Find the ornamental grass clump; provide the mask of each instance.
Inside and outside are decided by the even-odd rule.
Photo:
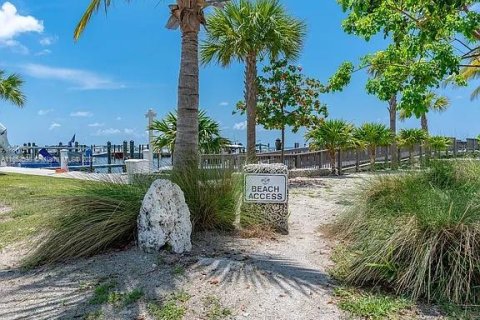
[[[353,285],[382,286],[413,299],[422,299],[460,304],[478,304],[480,300],[480,161],[434,161],[429,169],[421,172],[384,176],[377,178],[369,184],[358,200],[357,205],[340,220],[335,229],[345,235],[346,247],[339,262],[342,270],[337,274],[346,282]]]
[[[241,191],[241,180],[240,176],[236,177],[234,173],[228,170],[220,169],[198,169],[193,166],[187,169],[173,171],[171,177],[172,182],[177,183],[184,193],[185,199],[190,211],[194,231],[209,230],[215,229],[220,230],[233,230],[237,207]]]
[[[147,181],[129,185],[116,181],[110,180],[106,182],[86,182],[66,195],[47,200],[47,204],[52,208],[51,217],[45,226],[45,230],[32,254],[24,261],[25,265],[32,266],[55,263],[68,260],[89,257],[113,248],[121,248],[127,245],[135,239],[137,227],[137,219],[141,206],[143,198],[150,185]]]
[[[233,229],[235,218],[236,207],[239,199],[240,179],[235,179],[230,171],[215,169],[209,170],[191,169],[187,169],[180,171],[175,171],[168,175],[148,175],[135,177],[133,185],[109,179],[105,182],[85,182],[70,191],[65,195],[47,199],[41,203],[50,208],[49,218],[32,254],[24,262],[24,266],[34,266],[55,263],[75,259],[89,257],[116,248],[122,248],[131,243],[136,238],[137,230],[137,218],[140,211],[143,199],[152,182],[157,178],[168,179],[179,185],[183,192],[191,214],[191,218],[195,231],[215,229],[228,230]]]

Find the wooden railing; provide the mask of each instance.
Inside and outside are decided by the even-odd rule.
[[[296,153],[292,150],[284,155],[284,163],[290,169],[331,169],[331,160],[327,150],[315,151],[306,151],[303,149]],[[246,154],[227,154],[223,155],[201,155],[200,167],[206,169],[220,168],[241,171],[246,162]],[[370,162],[370,157],[367,151],[363,150],[353,150],[338,151],[337,155],[336,164],[340,170],[354,167],[358,168]],[[274,163],[281,163],[281,154],[277,152],[272,153],[263,153],[257,154],[257,163],[273,164]],[[391,160],[389,156],[389,147],[378,147],[376,153],[376,162],[387,162]],[[408,159],[410,154],[408,150],[404,149],[399,150],[399,158],[403,160]],[[422,148],[416,147],[413,154],[415,156],[419,156]]]
[[[327,150],[315,151],[309,151],[307,147],[297,149],[285,150],[284,163],[290,169],[332,169],[331,164],[330,157]],[[241,171],[246,162],[246,154],[226,154],[224,155],[201,155],[200,167],[205,168],[223,168],[237,171]],[[351,168],[357,169],[370,163],[370,158],[368,152],[364,150],[351,149],[338,152],[336,162],[337,167],[339,171]],[[452,138],[452,142],[448,150],[444,151],[443,154],[457,156],[455,155],[471,152],[480,151],[480,145],[477,139],[466,139],[466,141],[462,141]],[[281,151],[276,152],[260,153],[257,154],[257,162],[269,164],[274,163],[281,163]],[[376,151],[376,163],[387,163],[391,161],[390,152],[390,147],[378,147]],[[410,156],[409,150],[405,148],[398,148],[398,158],[402,161],[408,160]],[[415,146],[412,156],[417,157],[421,157],[425,155],[425,149],[421,146]]]

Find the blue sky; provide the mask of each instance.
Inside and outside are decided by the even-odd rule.
[[[119,143],[124,140],[134,140],[145,144],[146,110],[154,108],[161,117],[176,107],[176,93],[180,53],[180,33],[163,28],[169,16],[165,1],[132,1],[130,5],[118,0],[107,16],[102,13],[96,15],[78,43],[72,41],[74,27],[90,0],[61,1],[55,0],[0,0],[0,68],[20,73],[26,81],[25,87],[28,103],[24,109],[19,109],[0,101],[0,121],[8,128],[11,144],[17,144],[32,141],[40,145],[67,142],[74,133],[81,143],[90,144]],[[341,63],[346,60],[357,62],[362,55],[382,48],[385,44],[381,38],[368,43],[342,32],[341,23],[344,16],[335,0],[313,1],[307,7],[302,1],[282,0],[291,14],[304,20],[308,26],[308,35],[302,55],[296,63],[302,65],[307,75],[326,81]],[[214,65],[201,68],[200,100],[202,108],[221,123],[224,135],[240,142],[246,141],[245,117],[231,114],[235,104],[243,97],[243,65],[235,64],[226,70]],[[369,121],[388,123],[387,105],[364,92],[366,74],[357,73],[345,92],[321,97],[327,103],[331,118],[343,118],[358,124]],[[469,98],[471,88],[449,89],[439,91],[451,98],[452,106],[446,113],[430,115],[430,125],[432,133],[459,137],[476,136],[480,133],[480,112],[479,101],[471,102]],[[258,128],[259,142],[273,144],[279,133]],[[286,146],[291,146],[296,142],[303,143],[303,132],[288,135]],[[413,119],[399,125],[401,127],[416,127],[420,121]]]

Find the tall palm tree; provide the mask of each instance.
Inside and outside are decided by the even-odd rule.
[[[198,35],[200,30],[200,26],[205,23],[204,13],[204,9],[210,5],[219,6],[227,0],[177,0],[175,4],[169,5],[171,16],[167,24],[167,28],[174,29],[180,27],[182,39],[181,61],[178,88],[178,131],[175,148],[174,167],[179,168],[187,166],[196,161],[198,150],[198,118],[199,96],[199,74],[198,51]],[[78,40],[89,22],[93,14],[103,7],[106,11],[113,4],[113,0],[91,0],[91,1],[75,30],[73,39]]]
[[[408,148],[409,152],[410,164],[413,164],[413,153],[415,146],[423,144],[428,138],[427,132],[422,129],[402,129],[399,134],[398,141],[400,145]]]
[[[298,57],[301,51],[306,31],[306,25],[301,21],[289,16],[284,7],[278,0],[258,0],[254,1],[242,0],[228,2],[223,10],[217,10],[207,19],[208,33],[206,41],[201,45],[201,60],[205,64],[215,61],[225,68],[236,60],[246,64],[245,77],[245,98],[247,118],[247,157],[250,161],[255,158],[256,132],[257,80],[257,61],[268,55],[272,59],[276,59],[280,55],[284,55],[288,59],[294,59]]]
[[[385,146],[390,145],[393,141],[393,136],[389,128],[382,124],[378,123],[365,123],[360,127],[355,130],[354,135],[355,139],[362,142],[363,145],[365,146],[369,153],[370,159],[370,167],[372,171],[375,169],[376,156],[377,148],[381,146]]]
[[[450,107],[450,101],[447,97],[439,96],[432,92],[431,92],[426,95],[425,100],[425,106],[427,111],[421,114],[421,127],[428,135],[429,131],[428,120],[427,116],[429,112],[443,112]],[[402,121],[408,118],[411,116],[401,109],[399,116]]]
[[[222,148],[230,143],[229,140],[221,136],[220,127],[219,123],[208,117],[204,111],[200,111],[198,120],[199,126],[199,140],[198,142],[200,151],[205,154],[221,152]],[[177,137],[177,127],[178,123],[177,119],[177,115],[173,113],[169,113],[163,120],[155,120],[149,129],[156,131],[160,134],[154,140],[153,144],[156,151],[160,151],[164,148],[168,148],[170,151],[174,151]]]
[[[305,136],[307,141],[311,141],[310,148],[316,150],[326,149],[329,155],[332,173],[336,174],[336,160],[338,151],[352,146],[353,142],[353,136],[354,126],[343,120],[331,119],[325,121],[321,120],[308,131]]]
[[[16,74],[11,74],[7,76],[5,70],[0,70],[0,100],[4,100],[10,102],[19,107],[23,107],[26,101],[25,97],[21,90],[23,83],[24,83],[20,76]]]

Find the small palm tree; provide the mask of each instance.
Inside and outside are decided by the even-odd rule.
[[[440,113],[446,111],[450,106],[450,101],[447,97],[439,96],[432,92],[430,92],[425,99],[425,106],[428,111],[421,113],[421,126],[424,131],[428,134],[429,130],[427,114],[432,111]],[[406,113],[404,110],[400,110],[399,116],[402,121],[410,117],[411,115]]]
[[[415,146],[423,144],[428,138],[427,133],[422,129],[402,129],[398,137],[398,143],[402,146],[408,148],[409,152],[410,164],[413,164],[413,153]]]
[[[255,158],[256,130],[257,82],[257,61],[267,55],[272,59],[276,59],[280,55],[284,55],[288,59],[296,59],[300,54],[306,32],[306,27],[304,23],[288,15],[283,5],[277,0],[258,0],[254,1],[242,0],[228,2],[223,11],[216,9],[213,14],[208,17],[207,22],[208,32],[206,41],[201,45],[201,59],[204,64],[214,61],[225,67],[236,61],[244,62],[246,66],[245,78],[245,99],[247,118],[247,157],[250,161]]]
[[[451,139],[447,137],[441,136],[432,136],[428,138],[427,143],[431,149],[432,150],[434,151],[436,159],[440,157],[440,152],[448,150],[448,148],[452,143]]]
[[[199,111],[199,148],[202,153],[220,153],[223,147],[231,143],[229,140],[221,136],[219,123],[208,117],[204,111]],[[161,149],[166,148],[173,152],[175,147],[177,132],[177,115],[173,113],[169,113],[163,120],[155,120],[150,128],[152,130],[159,132],[159,134],[153,142],[154,148],[157,152],[163,150]]]
[[[20,76],[16,74],[11,74],[7,76],[4,70],[0,70],[0,100],[4,100],[10,102],[19,107],[23,107],[25,103],[26,99],[24,95],[21,90],[23,83],[24,83]]]
[[[366,149],[368,150],[370,158],[370,165],[372,171],[375,167],[376,157],[376,152],[378,147],[383,146],[387,146],[391,144],[393,140],[392,134],[389,128],[382,124],[376,123],[365,123],[360,127],[355,130],[354,135],[355,139],[362,142]]]
[[[329,155],[332,173],[336,174],[336,159],[338,151],[352,146],[353,142],[353,136],[354,126],[351,124],[343,120],[331,119],[333,120],[319,120],[317,124],[310,128],[305,137],[310,143],[311,141],[310,148],[317,150],[326,149]]]

